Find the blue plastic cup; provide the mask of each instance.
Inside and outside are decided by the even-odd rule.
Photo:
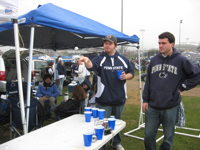
[[[111,115],[110,118],[115,118],[115,116]]]
[[[99,120],[103,120],[104,118],[105,113],[105,109],[100,109],[98,110]]]
[[[91,107],[85,107],[85,111],[91,111]]]
[[[102,140],[103,136],[104,127],[101,125],[97,125],[99,126],[95,126],[95,133],[97,137],[97,140]]]
[[[118,79],[122,79],[120,77],[122,74],[123,70],[119,70],[118,69],[117,74]]]
[[[91,132],[87,132],[83,133],[84,142],[84,146],[89,147],[91,146],[93,133]]]
[[[97,118],[98,116],[98,108],[92,108],[92,110],[93,118]]]
[[[92,112],[86,111],[84,112],[85,116],[85,120],[86,122],[90,122],[91,120],[91,116]]]
[[[115,125],[116,119],[115,118],[109,118],[108,121],[108,126],[110,129],[111,127],[113,131],[115,129]]]

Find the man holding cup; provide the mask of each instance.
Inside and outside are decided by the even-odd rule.
[[[128,59],[115,50],[117,46],[117,41],[116,37],[112,35],[107,35],[103,40],[104,51],[98,56],[94,58],[91,60],[87,57],[82,57],[77,61],[82,62],[84,62],[86,67],[91,71],[96,71],[98,80],[97,84],[97,88],[98,90],[96,95],[95,95],[97,106],[100,109],[105,109],[105,118],[109,118],[112,114],[113,115],[117,118],[115,119],[121,119],[121,117],[127,97],[126,82],[126,80],[132,79],[134,76],[134,69],[132,65]],[[114,140],[111,146],[118,150],[124,150],[124,149],[120,143],[121,142],[121,138],[119,132],[114,138]],[[118,70],[123,70],[122,74],[118,80],[117,70],[118,71],[120,71]],[[104,149],[104,147],[101,148]]]

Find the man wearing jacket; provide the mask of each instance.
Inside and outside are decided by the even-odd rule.
[[[145,137],[144,142],[146,150],[156,150],[156,136],[158,128],[162,123],[164,134],[164,139],[160,147],[160,150],[171,150],[172,148],[174,136],[175,124],[177,119],[177,115],[181,98],[180,92],[194,88],[200,81],[200,69],[196,66],[191,63],[186,57],[182,55],[174,48],[175,40],[174,35],[169,32],[165,32],[159,35],[159,47],[160,51],[157,55],[152,58],[150,63],[148,67],[146,80],[144,89],[143,94],[143,110],[145,113]]]
[[[83,57],[78,60],[80,62],[84,62],[89,71],[97,71],[97,88],[98,90],[95,96],[96,98],[97,107],[101,109],[105,109],[105,118],[109,118],[112,115],[114,115],[116,119],[121,119],[121,117],[127,97],[126,82],[126,80],[131,79],[134,77],[134,70],[132,65],[126,57],[120,54],[115,50],[117,46],[117,41],[116,37],[112,35],[108,35],[103,39],[104,43],[104,52],[102,52],[99,56],[95,57],[91,60],[87,57]],[[113,143],[112,141],[111,146],[118,150],[124,150],[124,149],[120,143],[121,142],[121,138],[119,132],[114,138]],[[117,74],[118,69],[119,70],[123,70],[123,72],[121,76],[120,75],[121,79],[118,79]]]
[[[44,106],[45,102],[49,101],[51,106],[51,111],[54,111],[55,107],[55,97],[59,95],[59,92],[57,87],[56,84],[53,83],[53,81],[51,81],[52,77],[50,74],[45,74],[43,78],[43,82],[40,84],[39,85],[37,91],[36,96],[39,97],[39,101],[44,108]]]

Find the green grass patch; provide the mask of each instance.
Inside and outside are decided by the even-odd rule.
[[[121,143],[125,149],[128,149],[145,150],[144,143],[144,141],[142,140],[130,137],[124,135],[124,133],[131,131],[137,128],[139,123],[140,107],[141,106],[136,106],[133,104],[127,104],[124,111],[122,116],[122,120],[126,121],[126,126],[122,131],[121,133],[122,141]],[[182,96],[182,100],[184,104],[185,109],[186,121],[186,127],[189,128],[200,129],[200,124],[199,126],[200,120],[200,98],[196,97]],[[200,139],[198,138],[190,137],[182,135],[175,134],[175,137],[173,147],[174,150],[199,150],[200,148]],[[200,131],[194,131],[177,128],[176,131],[189,134],[198,135],[200,134]],[[129,134],[136,136],[143,138],[144,138],[144,128],[141,128],[141,129],[131,133]],[[163,131],[158,131],[157,135],[157,139],[163,135]],[[161,144],[163,140],[160,140],[157,144],[157,150]],[[109,150],[113,150],[111,149],[108,143],[106,148]]]
[[[200,84],[199,84],[195,87],[200,88]]]

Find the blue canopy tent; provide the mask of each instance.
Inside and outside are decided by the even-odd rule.
[[[30,48],[30,26],[34,26],[35,30],[34,37],[34,42],[33,47],[35,48],[52,49],[56,50],[61,49],[68,49],[72,48],[73,50],[75,46],[80,48],[91,47],[98,47],[104,45],[101,38],[106,36],[110,34],[115,36],[118,40],[118,44],[139,43],[139,38],[135,35],[129,36],[111,28],[88,18],[67,10],[54,5],[50,3],[43,5],[38,7],[37,9],[33,10],[26,14],[19,17],[18,20],[19,27],[19,31],[22,37],[23,41],[24,42],[20,41],[20,47]],[[9,36],[9,32],[12,32],[13,26],[11,22],[0,24],[0,45],[14,45],[13,41],[12,36]]]
[[[108,35],[114,35],[118,40],[118,45],[124,44],[135,43],[139,44],[139,38],[135,35],[129,36],[111,28],[93,20],[75,13],[54,5],[50,3],[48,3],[37,8],[19,17],[18,18],[19,29],[20,39],[20,47],[29,48],[30,52],[29,54],[29,58],[32,58],[32,54],[33,48],[51,49],[55,50],[64,49],[74,49],[74,47],[83,48],[95,47],[99,47],[103,45],[102,38]],[[8,22],[0,24],[0,45],[8,46],[15,46],[14,40],[13,33],[13,26],[12,22]],[[31,85],[31,69],[32,59],[29,59],[28,85]],[[30,95],[30,86],[27,86],[27,94]],[[30,106],[30,97],[27,101],[27,106]],[[27,113],[27,124],[28,122],[29,110],[28,108]]]

